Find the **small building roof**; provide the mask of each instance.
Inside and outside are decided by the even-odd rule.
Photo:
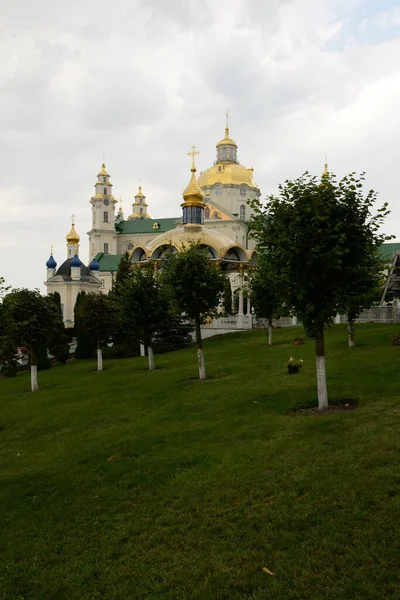
[[[99,273],[104,272],[115,272],[118,270],[119,264],[124,254],[111,255],[111,254],[98,253],[95,257],[99,265]]]

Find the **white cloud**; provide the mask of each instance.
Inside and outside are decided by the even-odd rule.
[[[2,259],[0,273],[14,286],[38,287],[43,282],[49,247],[53,242],[58,263],[65,258],[65,236],[69,229],[71,213],[75,212],[83,259],[87,257],[86,231],[90,230],[90,199],[103,152],[113,179],[115,196],[124,198],[124,209],[127,216],[140,179],[147,195],[150,215],[157,217],[180,215],[181,194],[189,177],[186,151],[193,142],[200,148],[199,169],[207,168],[215,159],[215,144],[223,134],[225,109],[231,108],[231,133],[238,143],[240,161],[255,168],[255,177],[264,194],[274,191],[279,182],[299,175],[305,170],[320,173],[326,152],[331,167],[339,176],[354,170],[367,170],[367,184],[380,192],[380,200],[389,202],[393,211],[386,229],[396,234],[400,226],[395,161],[400,125],[398,110],[400,95],[398,57],[400,53],[400,37],[397,33],[398,7],[369,7],[360,0],[287,1],[239,0],[180,0],[173,3],[162,0],[121,0],[112,6],[104,0],[64,1],[47,0],[18,0],[6,6],[0,24],[0,57],[3,67],[0,76],[0,155],[2,170],[0,193]],[[12,252],[12,261],[6,259],[5,251]]]

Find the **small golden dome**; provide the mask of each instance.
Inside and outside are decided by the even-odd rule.
[[[325,178],[329,177],[328,163],[326,162],[325,161],[322,177]]]
[[[136,199],[138,197],[145,198],[145,195],[143,194],[141,185],[139,185],[138,190],[135,196]]]
[[[199,186],[195,176],[196,168],[192,165],[191,171],[192,173],[190,181],[183,193],[183,198],[186,204],[193,204],[197,205],[203,203],[204,194]]]
[[[98,172],[98,176],[109,176],[108,172],[107,172],[105,163],[103,162],[101,166],[101,169],[99,173]]]
[[[228,126],[225,130],[225,137],[221,141],[217,143],[217,148],[221,146],[228,145],[233,146],[237,148],[237,146],[236,142],[229,137],[229,130]]]
[[[66,237],[67,243],[70,244],[76,245],[78,244],[80,240],[80,236],[77,233],[74,226],[74,223],[72,223],[70,232],[68,234]]]

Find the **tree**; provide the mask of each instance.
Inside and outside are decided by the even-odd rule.
[[[170,300],[166,287],[162,284],[159,276],[151,263],[142,265],[134,265],[128,277],[119,291],[119,300],[125,325],[147,348],[149,370],[155,370],[153,346],[153,338],[159,327],[168,320],[169,314]]]
[[[39,348],[47,348],[53,332],[54,328],[63,325],[59,323],[60,316],[56,306],[53,301],[46,297],[41,296],[38,290],[18,289],[14,290],[4,298],[3,307],[5,314],[9,339],[13,340],[15,346],[24,346],[29,347],[31,372],[31,391],[38,391],[37,374],[37,366],[38,352]]]
[[[118,294],[125,284],[125,283],[129,278],[132,268],[132,263],[128,252],[125,252],[120,261],[117,272],[116,271],[116,276],[113,288]]]
[[[345,237],[348,250],[347,254],[351,253],[351,257],[346,257],[346,268],[343,274],[344,300],[340,308],[347,314],[348,330],[348,347],[354,347],[354,324],[355,320],[362,310],[371,306],[375,300],[379,300],[382,274],[385,267],[385,263],[381,255],[380,248],[383,242],[391,237],[379,232],[388,213],[387,203],[382,206],[375,215],[371,215],[371,210],[377,199],[377,194],[371,189],[364,198],[363,189],[364,174],[358,177],[352,172],[340,182],[337,197],[344,213],[342,232]]]
[[[65,326],[64,328],[61,304],[61,298],[59,292],[55,292],[48,295],[47,298],[51,301],[53,301],[57,309],[59,316],[52,333],[51,339],[49,341],[49,351],[60,364],[65,364],[69,357],[69,339]]]
[[[117,319],[117,310],[113,297],[102,294],[90,293],[84,296],[78,307],[80,325],[82,329],[91,339],[92,343],[96,345],[97,353],[98,371],[103,370],[102,346],[106,343],[110,341],[111,336],[116,327]]]
[[[268,328],[268,346],[272,345],[272,319],[277,316],[281,308],[281,301],[275,285],[274,273],[271,269],[271,265],[268,260],[267,256],[260,254],[258,260],[257,266],[252,270],[250,284],[251,288],[250,295],[252,304],[255,310],[256,315],[267,320]]]
[[[201,324],[206,318],[215,314],[220,299],[225,287],[225,277],[218,264],[209,260],[207,250],[198,243],[192,243],[184,247],[181,252],[171,255],[166,262],[162,274],[163,280],[169,288],[177,313],[183,313],[195,321],[195,328],[198,358],[199,378],[205,380],[206,374],[201,333]]]
[[[191,344],[192,340],[192,333],[194,329],[191,323],[189,323],[187,319],[177,314],[169,314],[166,320],[158,326],[153,339],[154,350],[159,352],[172,351],[182,348]]]
[[[282,302],[300,318],[308,335],[315,339],[318,399],[319,410],[327,409],[328,404],[325,367],[324,327],[332,322],[333,316],[344,306],[349,294],[349,277],[357,272],[356,265],[360,252],[355,260],[352,253],[352,240],[347,234],[347,221],[350,213],[349,206],[354,199],[355,190],[361,190],[351,178],[344,178],[338,183],[329,173],[323,176],[322,181],[306,173],[297,180],[287,182],[279,187],[279,197],[270,196],[265,208],[257,201],[253,203],[255,214],[251,226],[261,252],[265,252],[271,265],[277,292]],[[383,216],[386,212],[385,205],[377,214]],[[366,198],[369,213],[370,203]],[[379,216],[371,219],[379,220]]]
[[[82,326],[80,314],[80,307],[84,300],[87,292],[80,292],[77,296],[74,308],[74,324],[77,341],[77,344],[75,352],[75,359],[81,359],[92,358],[93,356],[95,346],[91,340],[90,336]]]
[[[225,280],[225,284],[223,294],[223,311],[226,316],[232,315],[232,292],[231,283],[229,277],[227,276]]]
[[[0,299],[4,297],[3,296],[12,288],[10,286],[6,286],[5,283],[5,279],[2,277],[0,277]]]

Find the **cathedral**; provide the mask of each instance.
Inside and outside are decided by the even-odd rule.
[[[240,164],[237,157],[238,144],[230,137],[229,126],[227,122],[224,138],[216,144],[217,155],[214,164],[196,176],[195,158],[198,153],[194,146],[189,154],[192,159],[191,175],[189,183],[183,193],[180,216],[173,218],[151,218],[147,211],[148,205],[141,185],[135,195],[130,216],[126,220],[113,194],[110,176],[103,162],[95,184],[95,193],[90,200],[92,216],[92,227],[89,233],[89,250],[90,264],[85,266],[79,256],[79,236],[76,231],[74,220],[67,238],[67,258],[58,268],[52,253],[46,264],[47,270],[46,288],[48,294],[56,291],[60,294],[65,327],[73,326],[75,302],[79,291],[108,293],[111,289],[122,256],[128,251],[133,263],[153,262],[160,265],[167,251],[177,252],[190,241],[198,242],[207,249],[210,259],[219,261],[227,271],[234,290],[243,287],[243,270],[255,260],[254,241],[249,239],[247,222],[252,212],[248,201],[260,198],[260,191],[253,178],[253,170]]]

